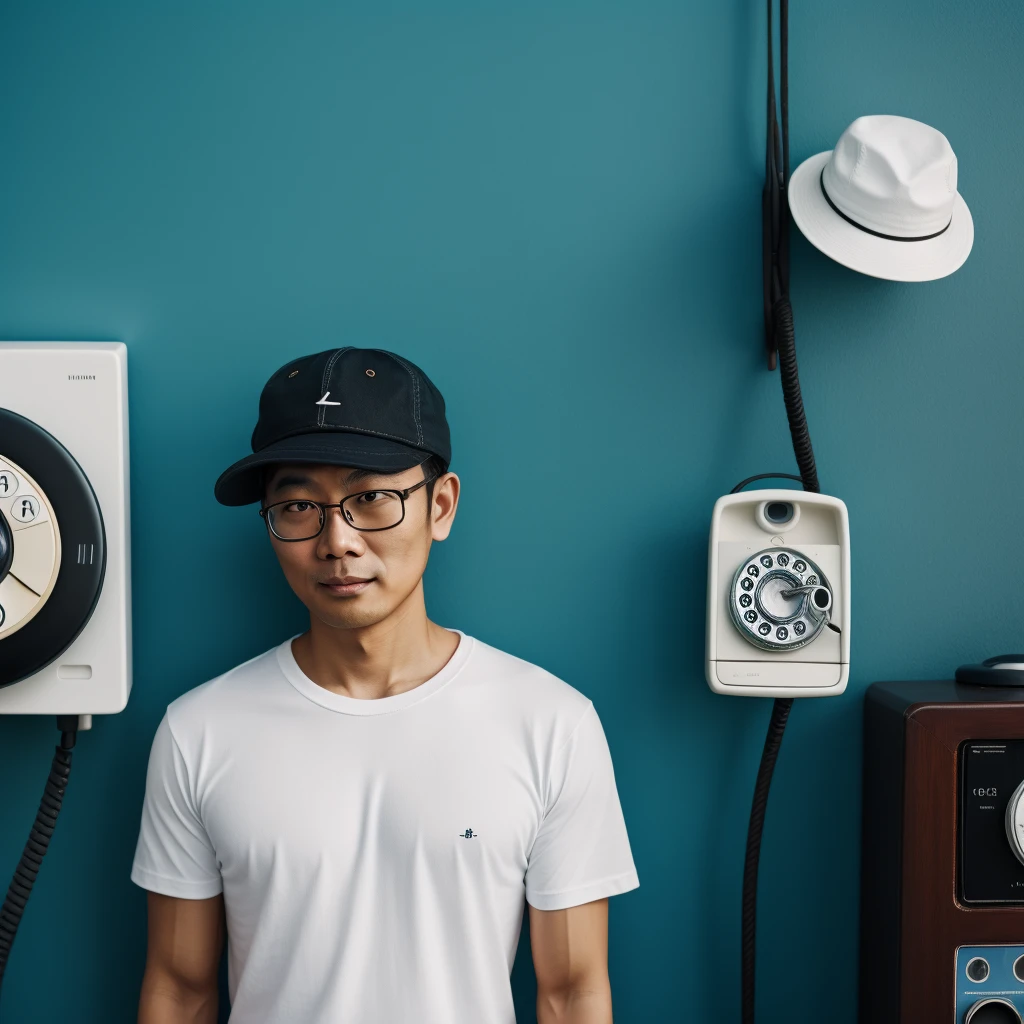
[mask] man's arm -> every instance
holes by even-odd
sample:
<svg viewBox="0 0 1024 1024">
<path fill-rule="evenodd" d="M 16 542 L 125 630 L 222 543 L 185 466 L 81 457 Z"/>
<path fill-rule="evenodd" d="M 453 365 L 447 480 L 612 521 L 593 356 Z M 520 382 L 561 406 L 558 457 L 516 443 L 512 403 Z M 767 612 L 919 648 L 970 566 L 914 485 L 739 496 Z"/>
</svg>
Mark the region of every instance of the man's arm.
<svg viewBox="0 0 1024 1024">
<path fill-rule="evenodd" d="M 148 892 L 148 949 L 139 1007 L 138 1024 L 216 1024 L 218 1013 L 218 969 L 225 932 L 222 894 L 206 899 L 184 899 Z"/>
<path fill-rule="evenodd" d="M 532 956 L 537 982 L 537 1024 L 612 1024 L 612 1004 L 607 962 L 608 928 L 608 899 L 604 898 L 561 910 L 543 911 L 528 905 Z"/>
</svg>

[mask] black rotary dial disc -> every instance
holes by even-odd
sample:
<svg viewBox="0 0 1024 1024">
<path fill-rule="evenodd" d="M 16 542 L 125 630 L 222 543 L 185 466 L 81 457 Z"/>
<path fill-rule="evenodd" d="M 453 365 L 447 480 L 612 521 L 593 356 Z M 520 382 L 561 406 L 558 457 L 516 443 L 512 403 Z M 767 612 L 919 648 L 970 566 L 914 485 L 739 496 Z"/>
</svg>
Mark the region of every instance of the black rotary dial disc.
<svg viewBox="0 0 1024 1024">
<path fill-rule="evenodd" d="M 90 482 L 74 458 L 60 442 L 36 423 L 10 410 L 0 409 L 0 463 L 8 463 L 17 477 L 17 467 L 30 476 L 53 512 L 60 539 L 60 557 L 55 580 L 45 593 L 37 593 L 39 605 L 20 627 L 0 638 L 0 687 L 14 683 L 44 668 L 60 656 L 78 636 L 93 613 L 102 586 L 106 561 L 105 535 L 100 508 Z M 8 558 L 6 571 L 0 571 L 0 595 L 15 586 L 19 552 L 19 535 L 25 545 L 32 529 L 19 530 L 17 522 L 33 512 L 31 500 L 25 502 L 20 495 L 5 503 L 14 519 L 0 524 L 0 570 L 4 570 L 4 558 Z M 0 519 L 5 505 L 0 495 Z M 3 555 L 6 542 L 9 554 Z"/>
</svg>

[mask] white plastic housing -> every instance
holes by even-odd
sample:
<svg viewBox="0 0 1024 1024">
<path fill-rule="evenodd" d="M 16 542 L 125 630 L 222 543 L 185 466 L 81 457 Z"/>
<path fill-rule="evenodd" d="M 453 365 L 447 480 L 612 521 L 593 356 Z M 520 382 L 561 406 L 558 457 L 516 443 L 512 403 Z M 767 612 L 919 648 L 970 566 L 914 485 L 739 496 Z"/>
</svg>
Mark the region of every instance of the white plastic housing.
<svg viewBox="0 0 1024 1024">
<path fill-rule="evenodd" d="M 709 548 L 706 654 L 706 678 L 712 690 L 724 694 L 769 697 L 835 696 L 844 692 L 849 676 L 850 627 L 850 551 L 848 509 L 839 498 L 799 490 L 765 489 L 724 496 L 717 501 L 713 512 Z M 741 635 L 732 621 L 729 604 L 735 569 L 758 551 L 776 547 L 799 550 L 820 567 L 833 590 L 832 622 L 841 632 L 824 627 L 814 640 L 799 649 L 782 652 L 760 650 Z M 794 506 L 793 520 L 783 525 L 771 524 L 762 511 L 770 502 L 785 502 Z"/>
<path fill-rule="evenodd" d="M 131 686 L 131 664 L 129 514 L 126 347 L 121 343 L 80 343 L 0 342 L 0 406 L 34 421 L 61 442 L 75 458 L 90 481 L 101 508 L 106 539 L 107 561 L 103 585 L 94 611 L 85 628 L 62 656 L 34 675 L 0 689 L 0 714 L 101 714 L 121 711 L 126 705 Z"/>
</svg>

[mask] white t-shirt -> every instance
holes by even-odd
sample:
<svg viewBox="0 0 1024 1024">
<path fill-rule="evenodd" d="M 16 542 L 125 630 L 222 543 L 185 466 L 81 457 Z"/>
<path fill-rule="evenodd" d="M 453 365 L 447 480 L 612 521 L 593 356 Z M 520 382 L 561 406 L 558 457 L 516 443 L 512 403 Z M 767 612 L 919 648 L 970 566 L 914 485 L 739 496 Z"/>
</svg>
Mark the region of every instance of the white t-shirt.
<svg viewBox="0 0 1024 1024">
<path fill-rule="evenodd" d="M 379 699 L 358 699 L 334 693 L 314 683 L 298 667 L 288 641 L 171 702 L 154 738 L 132 880 L 146 889 L 176 897 L 205 898 L 224 892 L 229 942 L 231 1024 L 515 1024 L 510 979 L 526 900 L 540 910 L 566 908 L 638 887 L 606 738 L 591 700 L 546 671 L 459 632 L 457 651 L 439 673 L 411 690 Z"/>
</svg>

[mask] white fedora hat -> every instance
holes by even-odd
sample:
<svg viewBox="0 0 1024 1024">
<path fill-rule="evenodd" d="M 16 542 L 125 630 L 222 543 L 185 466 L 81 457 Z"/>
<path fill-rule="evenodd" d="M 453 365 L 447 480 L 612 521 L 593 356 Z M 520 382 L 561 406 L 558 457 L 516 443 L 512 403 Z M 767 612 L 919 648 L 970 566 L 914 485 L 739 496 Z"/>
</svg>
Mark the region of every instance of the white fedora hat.
<svg viewBox="0 0 1024 1024">
<path fill-rule="evenodd" d="M 967 205 L 957 191 L 957 159 L 946 137 L 940 131 L 913 119 L 892 115 L 861 116 L 846 128 L 833 151 L 822 152 L 804 161 L 791 176 L 788 189 L 789 207 L 794 221 L 810 242 L 837 262 L 867 275 L 898 281 L 925 281 L 944 277 L 962 266 L 972 248 L 974 232 L 973 221 Z"/>
</svg>

